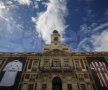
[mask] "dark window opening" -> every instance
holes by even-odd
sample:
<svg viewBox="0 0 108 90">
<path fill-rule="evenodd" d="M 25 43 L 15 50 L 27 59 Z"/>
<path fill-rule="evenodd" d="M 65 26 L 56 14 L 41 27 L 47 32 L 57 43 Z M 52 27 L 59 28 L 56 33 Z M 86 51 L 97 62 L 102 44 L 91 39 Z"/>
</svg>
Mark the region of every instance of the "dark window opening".
<svg viewBox="0 0 108 90">
<path fill-rule="evenodd" d="M 42 90 L 47 90 L 47 85 L 46 84 L 42 84 Z"/>
<path fill-rule="evenodd" d="M 85 84 L 80 84 L 81 90 L 86 90 Z"/>
<path fill-rule="evenodd" d="M 72 90 L 72 84 L 68 84 L 68 86 L 67 84 L 68 90 Z"/>
<path fill-rule="evenodd" d="M 28 90 L 33 90 L 33 84 L 29 84 Z"/>
<path fill-rule="evenodd" d="M 55 77 L 52 81 L 52 90 L 62 90 L 62 81 L 59 77 Z"/>
</svg>

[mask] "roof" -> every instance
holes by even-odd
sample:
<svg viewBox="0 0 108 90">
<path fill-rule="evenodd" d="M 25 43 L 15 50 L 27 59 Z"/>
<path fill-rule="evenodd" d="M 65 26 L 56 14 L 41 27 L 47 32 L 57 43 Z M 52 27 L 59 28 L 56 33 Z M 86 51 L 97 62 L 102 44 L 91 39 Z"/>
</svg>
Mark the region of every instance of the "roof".
<svg viewBox="0 0 108 90">
<path fill-rule="evenodd" d="M 58 33 L 58 31 L 56 30 L 54 30 L 53 33 Z"/>
</svg>

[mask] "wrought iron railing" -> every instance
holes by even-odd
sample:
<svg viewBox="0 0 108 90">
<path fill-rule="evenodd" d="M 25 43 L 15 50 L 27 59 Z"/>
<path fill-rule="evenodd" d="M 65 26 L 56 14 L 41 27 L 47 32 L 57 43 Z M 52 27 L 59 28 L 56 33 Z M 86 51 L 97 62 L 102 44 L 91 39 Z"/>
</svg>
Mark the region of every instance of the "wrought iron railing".
<svg viewBox="0 0 108 90">
<path fill-rule="evenodd" d="M 41 66 L 40 69 L 40 71 L 45 72 L 50 72 L 48 71 L 55 72 L 61 72 L 61 71 L 65 72 L 69 72 L 74 71 L 74 68 L 70 66 Z M 78 70 L 79 70 L 79 69 L 78 68 Z"/>
<path fill-rule="evenodd" d="M 64 66 L 66 67 L 62 67 L 62 70 L 65 72 L 70 72 L 74 69 L 70 66 Z"/>
<path fill-rule="evenodd" d="M 51 69 L 52 73 L 54 70 L 54 72 L 58 72 L 62 71 L 62 70 L 60 66 L 52 66 Z"/>
<path fill-rule="evenodd" d="M 49 66 L 44 66 L 40 67 L 40 70 L 44 72 L 50 71 L 51 69 L 51 67 Z"/>
</svg>

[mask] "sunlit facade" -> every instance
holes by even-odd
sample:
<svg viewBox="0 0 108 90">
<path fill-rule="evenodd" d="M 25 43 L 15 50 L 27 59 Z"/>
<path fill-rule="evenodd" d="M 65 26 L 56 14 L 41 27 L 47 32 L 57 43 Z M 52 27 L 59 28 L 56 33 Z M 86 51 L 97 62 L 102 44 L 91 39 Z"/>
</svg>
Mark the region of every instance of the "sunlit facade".
<svg viewBox="0 0 108 90">
<path fill-rule="evenodd" d="M 108 52 L 74 52 L 70 51 L 68 45 L 62 44 L 61 41 L 61 37 L 58 31 L 54 30 L 51 36 L 51 44 L 48 44 L 44 45 L 43 50 L 43 52 L 35 53 L 37 52 L 23 53 L 16 53 L 18 52 L 12 53 L 0 53 L 0 90 L 103 90 L 108 90 Z"/>
</svg>

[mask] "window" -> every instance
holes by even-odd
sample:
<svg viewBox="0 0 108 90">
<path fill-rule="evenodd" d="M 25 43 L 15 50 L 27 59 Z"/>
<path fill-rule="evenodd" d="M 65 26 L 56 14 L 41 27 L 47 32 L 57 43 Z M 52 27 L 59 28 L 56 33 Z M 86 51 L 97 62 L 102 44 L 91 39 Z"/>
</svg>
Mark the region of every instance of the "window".
<svg viewBox="0 0 108 90">
<path fill-rule="evenodd" d="M 31 69 L 32 65 L 32 60 L 29 60 L 28 70 L 29 69 Z"/>
<path fill-rule="evenodd" d="M 80 71 L 81 70 L 80 66 L 79 61 L 75 61 L 75 64 L 76 70 Z"/>
<path fill-rule="evenodd" d="M 35 90 L 37 90 L 37 82 L 35 85 Z"/>
<path fill-rule="evenodd" d="M 42 90 L 47 90 L 47 85 L 46 84 L 42 84 Z"/>
<path fill-rule="evenodd" d="M 37 66 L 38 64 L 38 60 L 34 60 L 33 63 L 33 65 Z"/>
<path fill-rule="evenodd" d="M 87 82 L 86 86 L 87 84 L 87 90 L 91 90 L 91 87 L 90 82 Z"/>
<path fill-rule="evenodd" d="M 32 72 L 37 72 L 37 67 L 32 67 Z"/>
<path fill-rule="evenodd" d="M 26 74 L 25 77 L 25 79 L 29 79 L 30 75 L 31 74 Z"/>
<path fill-rule="evenodd" d="M 32 70 L 33 72 L 37 72 L 38 62 L 37 60 L 33 60 Z"/>
<path fill-rule="evenodd" d="M 33 84 L 29 84 L 28 89 L 29 90 L 33 90 Z"/>
<path fill-rule="evenodd" d="M 28 86 L 25 82 L 22 86 L 22 89 L 20 90 L 28 90 Z"/>
<path fill-rule="evenodd" d="M 72 84 L 68 84 L 68 86 L 67 84 L 68 90 L 72 90 Z"/>
<path fill-rule="evenodd" d="M 82 59 L 80 59 L 80 64 L 81 62 L 82 69 L 85 69 L 84 63 Z"/>
<path fill-rule="evenodd" d="M 84 74 L 84 78 L 88 79 L 89 78 L 88 74 Z"/>
<path fill-rule="evenodd" d="M 49 59 L 44 59 L 44 66 L 49 66 Z"/>
<path fill-rule="evenodd" d="M 61 65 L 61 64 L 60 60 L 54 60 L 53 62 L 53 66 L 56 67 L 60 67 Z"/>
<path fill-rule="evenodd" d="M 30 81 L 34 82 L 36 78 L 36 75 L 34 74 L 33 73 L 30 77 Z"/>
<path fill-rule="evenodd" d="M 69 61 L 67 60 L 64 61 L 64 66 L 67 67 L 69 66 Z"/>
<path fill-rule="evenodd" d="M 79 62 L 80 61 L 75 61 L 75 64 L 76 68 L 80 67 Z"/>
<path fill-rule="evenodd" d="M 80 84 L 80 86 L 81 90 L 86 90 L 85 84 Z"/>
<path fill-rule="evenodd" d="M 78 76 L 80 81 L 83 80 L 84 80 L 84 78 L 83 74 L 79 74 Z"/>
</svg>

